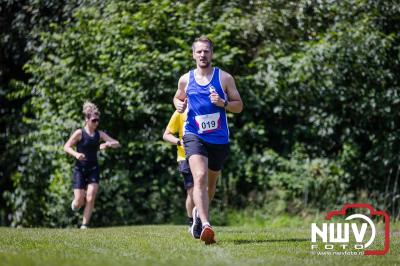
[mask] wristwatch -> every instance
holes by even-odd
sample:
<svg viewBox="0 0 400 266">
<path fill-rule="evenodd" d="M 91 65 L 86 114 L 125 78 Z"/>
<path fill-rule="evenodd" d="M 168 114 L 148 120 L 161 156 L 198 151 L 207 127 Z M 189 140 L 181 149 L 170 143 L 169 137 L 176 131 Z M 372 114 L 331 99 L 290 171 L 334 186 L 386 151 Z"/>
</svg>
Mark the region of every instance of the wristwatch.
<svg viewBox="0 0 400 266">
<path fill-rule="evenodd" d="M 181 143 L 179 139 L 177 142 L 178 147 L 179 146 L 181 146 Z"/>
<path fill-rule="evenodd" d="M 228 101 L 226 99 L 224 102 L 224 108 L 226 108 L 228 104 Z"/>
</svg>

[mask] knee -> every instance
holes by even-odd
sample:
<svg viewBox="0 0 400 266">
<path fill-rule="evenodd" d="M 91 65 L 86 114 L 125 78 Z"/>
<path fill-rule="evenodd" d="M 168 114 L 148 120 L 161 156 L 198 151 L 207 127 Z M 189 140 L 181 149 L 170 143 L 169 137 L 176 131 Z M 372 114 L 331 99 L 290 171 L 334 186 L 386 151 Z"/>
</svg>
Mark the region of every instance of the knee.
<svg viewBox="0 0 400 266">
<path fill-rule="evenodd" d="M 88 194 L 86 198 L 87 203 L 88 203 L 91 204 L 89 203 L 94 203 L 96 195 L 94 194 Z"/>
<path fill-rule="evenodd" d="M 75 200 L 75 204 L 77 208 L 78 208 L 82 207 L 85 203 L 85 198 L 82 196 L 81 196 L 76 199 Z"/>
<path fill-rule="evenodd" d="M 195 174 L 194 175 L 194 183 L 202 188 L 206 188 L 208 185 L 207 177 L 206 172 L 205 172 L 200 171 Z"/>
<path fill-rule="evenodd" d="M 208 176 L 208 172 L 206 170 L 202 169 L 195 169 L 197 170 L 192 170 L 192 174 L 194 179 L 199 179 L 199 178 L 203 179 Z"/>
</svg>

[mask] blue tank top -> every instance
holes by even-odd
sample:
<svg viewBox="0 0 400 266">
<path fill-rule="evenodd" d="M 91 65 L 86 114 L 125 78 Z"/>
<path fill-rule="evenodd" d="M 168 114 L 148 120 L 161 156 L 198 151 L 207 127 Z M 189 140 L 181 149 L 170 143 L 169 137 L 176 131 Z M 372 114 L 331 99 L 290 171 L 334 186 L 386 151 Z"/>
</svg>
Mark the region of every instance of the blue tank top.
<svg viewBox="0 0 400 266">
<path fill-rule="evenodd" d="M 229 141 L 229 132 L 225 108 L 214 105 L 209 97 L 212 91 L 215 91 L 222 99 L 226 100 L 227 98 L 220 81 L 220 71 L 216 66 L 213 70 L 213 75 L 209 84 L 203 86 L 196 82 L 193 69 L 189 73 L 189 80 L 186 91 L 188 102 L 188 107 L 187 119 L 185 123 L 185 134 L 194 134 L 206 142 L 214 144 L 227 144 Z"/>
<path fill-rule="evenodd" d="M 94 135 L 93 137 L 88 134 L 85 130 L 84 128 L 81 129 L 82 133 L 80 141 L 77 144 L 77 152 L 85 154 L 86 160 L 82 161 L 78 160 L 76 160 L 76 165 L 81 166 L 92 166 L 97 165 L 97 153 L 99 149 L 100 141 L 100 134 L 98 130 L 96 130 Z"/>
</svg>

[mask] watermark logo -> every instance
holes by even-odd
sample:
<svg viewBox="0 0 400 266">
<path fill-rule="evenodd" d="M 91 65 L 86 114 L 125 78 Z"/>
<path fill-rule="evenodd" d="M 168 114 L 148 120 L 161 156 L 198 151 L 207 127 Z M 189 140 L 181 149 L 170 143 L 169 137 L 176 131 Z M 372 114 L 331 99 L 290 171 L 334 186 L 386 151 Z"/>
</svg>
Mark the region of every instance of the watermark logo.
<svg viewBox="0 0 400 266">
<path fill-rule="evenodd" d="M 333 254 L 342 255 L 384 255 L 389 251 L 390 239 L 390 222 L 389 215 L 383 211 L 378 211 L 368 204 L 346 204 L 341 210 L 329 212 L 325 219 L 330 221 L 334 216 L 345 217 L 343 222 L 336 222 L 322 223 L 322 227 L 316 223 L 311 223 L 311 250 L 316 252 L 321 255 L 329 255 Z M 374 243 L 377 242 L 377 229 L 375 223 L 371 218 L 377 218 L 377 217 L 382 219 L 384 222 L 384 243 L 382 249 L 376 249 Z M 347 214 L 350 209 L 365 209 L 369 210 L 369 216 L 359 213 L 351 214 L 346 217 Z"/>
</svg>

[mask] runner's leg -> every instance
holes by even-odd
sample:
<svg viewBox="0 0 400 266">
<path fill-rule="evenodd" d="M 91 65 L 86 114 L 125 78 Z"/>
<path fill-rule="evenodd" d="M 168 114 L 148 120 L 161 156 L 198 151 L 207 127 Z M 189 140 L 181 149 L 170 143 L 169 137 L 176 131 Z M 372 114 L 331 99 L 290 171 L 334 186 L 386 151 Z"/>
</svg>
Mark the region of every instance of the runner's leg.
<svg viewBox="0 0 400 266">
<path fill-rule="evenodd" d="M 96 196 L 98 191 L 99 186 L 100 185 L 96 183 L 92 183 L 88 185 L 86 197 L 86 203 L 83 215 L 83 219 L 82 223 L 83 225 L 87 225 L 89 224 L 92 213 L 94 206 Z"/>
<path fill-rule="evenodd" d="M 199 213 L 200 218 L 203 224 L 208 222 L 209 217 L 208 216 L 208 208 L 209 202 L 207 190 L 208 184 L 208 158 L 202 155 L 195 154 L 195 155 L 190 156 L 189 160 L 190 168 L 192 172 L 194 181 L 193 195 L 193 199 L 196 207 Z"/>
<path fill-rule="evenodd" d="M 78 209 L 85 205 L 85 190 L 83 189 L 74 189 L 74 197 L 73 204 L 76 209 Z"/>
<path fill-rule="evenodd" d="M 208 189 L 209 203 L 210 201 L 210 204 L 213 199 L 216 191 L 216 187 L 218 178 L 220 175 L 221 171 L 214 171 L 209 169 L 208 172 Z"/>
</svg>

